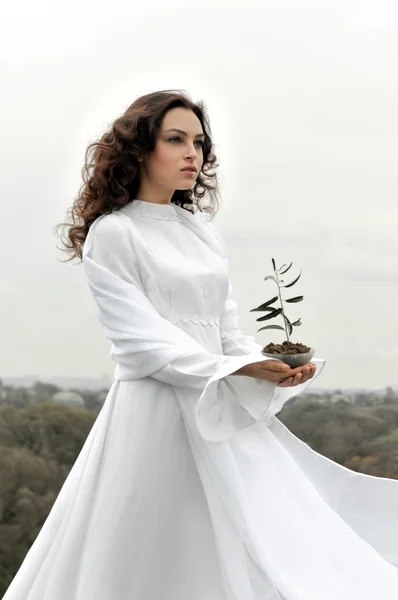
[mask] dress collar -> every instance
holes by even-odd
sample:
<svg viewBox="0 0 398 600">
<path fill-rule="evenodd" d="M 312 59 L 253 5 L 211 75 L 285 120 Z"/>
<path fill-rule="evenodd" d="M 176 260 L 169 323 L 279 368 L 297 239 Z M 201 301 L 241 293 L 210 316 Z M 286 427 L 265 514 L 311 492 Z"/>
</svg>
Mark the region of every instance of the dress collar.
<svg viewBox="0 0 398 600">
<path fill-rule="evenodd" d="M 154 203 L 137 199 L 134 199 L 118 210 L 128 215 L 138 214 L 142 217 L 144 217 L 165 220 L 180 220 L 176 208 L 181 208 L 172 203 L 168 204 Z"/>
<path fill-rule="evenodd" d="M 160 220 L 179 221 L 189 228 L 215 251 L 224 257 L 224 249 L 222 244 L 211 228 L 206 225 L 206 216 L 199 211 L 194 214 L 178 205 L 173 203 L 167 204 L 154 203 L 137 199 L 134 199 L 118 210 L 131 218 L 135 214 L 145 218 L 151 218 Z"/>
</svg>

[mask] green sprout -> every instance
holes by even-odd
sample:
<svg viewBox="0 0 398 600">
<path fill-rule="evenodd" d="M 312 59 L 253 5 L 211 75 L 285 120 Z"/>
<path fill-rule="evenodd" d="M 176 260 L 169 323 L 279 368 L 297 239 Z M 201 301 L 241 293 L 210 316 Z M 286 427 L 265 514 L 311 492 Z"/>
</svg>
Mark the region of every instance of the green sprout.
<svg viewBox="0 0 398 600">
<path fill-rule="evenodd" d="M 264 281 L 269 280 L 274 281 L 278 289 L 278 295 L 250 311 L 250 312 L 259 311 L 269 313 L 256 319 L 257 322 L 267 321 L 282 315 L 284 322 L 284 327 L 277 325 L 270 325 L 260 328 L 257 333 L 263 330 L 274 329 L 284 330 L 286 333 L 288 343 L 294 327 L 302 325 L 301 318 L 292 323 L 285 314 L 284 303 L 297 303 L 302 301 L 304 297 L 302 296 L 298 296 L 287 299 L 282 298 L 281 288 L 290 288 L 298 281 L 301 276 L 301 272 L 291 283 L 284 285 L 284 280 L 280 279 L 279 276 L 285 274 L 291 267 L 293 263 L 292 262 L 286 268 L 286 264 L 282 265 L 279 269 L 276 269 L 275 261 L 272 257 L 272 262 L 274 273 L 274 275 L 265 276 Z M 280 305 L 279 309 L 273 304 L 279 300 Z"/>
</svg>

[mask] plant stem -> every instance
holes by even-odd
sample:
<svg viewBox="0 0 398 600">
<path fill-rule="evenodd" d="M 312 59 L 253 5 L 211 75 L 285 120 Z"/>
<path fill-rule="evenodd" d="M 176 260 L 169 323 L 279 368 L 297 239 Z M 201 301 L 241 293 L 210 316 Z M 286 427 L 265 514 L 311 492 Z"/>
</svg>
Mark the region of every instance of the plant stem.
<svg viewBox="0 0 398 600">
<path fill-rule="evenodd" d="M 282 298 L 281 293 L 279 278 L 277 273 L 275 270 L 276 282 L 277 280 L 278 293 L 281 306 L 282 310 L 282 313 L 284 321 L 284 326 L 288 342 L 290 341 L 289 332 L 286 320 Z"/>
</svg>

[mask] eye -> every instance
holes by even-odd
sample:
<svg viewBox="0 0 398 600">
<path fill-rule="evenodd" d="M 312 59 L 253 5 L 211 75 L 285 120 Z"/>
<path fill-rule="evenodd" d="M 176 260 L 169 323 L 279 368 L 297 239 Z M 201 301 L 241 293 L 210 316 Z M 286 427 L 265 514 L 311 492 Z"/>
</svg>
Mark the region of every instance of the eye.
<svg viewBox="0 0 398 600">
<path fill-rule="evenodd" d="M 174 136 L 176 137 L 169 138 L 169 140 L 167 141 L 173 142 L 174 140 L 178 140 L 178 142 L 180 142 L 182 141 L 180 137 L 178 136 Z M 200 147 L 203 147 L 204 143 L 204 141 L 202 140 L 196 140 L 196 143 L 199 144 Z"/>
</svg>

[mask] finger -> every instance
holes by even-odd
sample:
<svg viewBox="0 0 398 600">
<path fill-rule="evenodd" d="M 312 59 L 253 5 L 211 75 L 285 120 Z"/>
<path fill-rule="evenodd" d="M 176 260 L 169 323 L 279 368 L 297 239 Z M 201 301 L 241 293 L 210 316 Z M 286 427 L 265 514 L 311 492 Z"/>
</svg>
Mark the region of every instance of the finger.
<svg viewBox="0 0 398 600">
<path fill-rule="evenodd" d="M 288 378 L 288 380 L 285 379 L 281 382 L 284 383 L 287 381 L 288 381 L 287 385 L 283 385 L 283 387 L 291 386 L 292 387 L 302 383 L 302 378 L 301 374 L 297 374 L 297 375 Z"/>
<path fill-rule="evenodd" d="M 285 387 L 297 385 L 304 383 L 314 376 L 316 369 L 316 365 L 313 363 L 308 363 L 304 365 L 291 370 L 292 375 L 286 377 L 277 384 L 277 385 L 281 387 Z"/>
<path fill-rule="evenodd" d="M 316 366 L 311 363 L 308 363 L 304 365 L 295 369 L 295 373 L 301 372 L 303 376 L 304 377 L 306 381 L 308 379 L 310 375 L 314 373 L 316 369 Z"/>
<path fill-rule="evenodd" d="M 309 366 L 305 365 L 303 368 L 302 373 L 302 377 L 300 383 L 305 383 L 310 377 L 311 370 Z"/>
<path fill-rule="evenodd" d="M 303 366 L 302 373 L 302 377 L 300 381 L 297 383 L 304 383 L 306 382 L 313 377 L 316 370 L 316 366 L 314 365 L 308 365 L 310 364 Z"/>
<path fill-rule="evenodd" d="M 301 366 L 301 368 L 312 369 L 312 368 L 316 368 L 316 365 L 315 364 L 310 362 L 311 363 L 305 363 L 305 364 Z"/>
<path fill-rule="evenodd" d="M 277 386 L 282 387 L 287 387 L 291 386 L 293 381 L 293 377 L 288 377 L 288 378 L 281 381 L 277 384 Z"/>
<path fill-rule="evenodd" d="M 290 369 L 287 373 L 275 372 L 270 373 L 272 374 L 268 374 L 265 378 L 277 384 L 284 382 L 289 381 L 288 385 L 291 385 L 293 383 L 294 379 L 298 374 L 299 373 L 294 370 Z"/>
<path fill-rule="evenodd" d="M 293 385 L 297 385 L 303 382 L 304 377 L 302 373 L 300 372 L 296 374 L 293 381 Z"/>
<path fill-rule="evenodd" d="M 311 365 L 310 368 L 309 373 L 307 377 L 307 379 L 309 379 L 313 378 L 314 375 L 316 371 L 316 367 L 315 365 Z"/>
<path fill-rule="evenodd" d="M 262 361 L 262 365 L 268 370 L 270 370 L 278 372 L 287 372 L 291 370 L 289 366 L 289 365 L 280 361 L 270 360 L 264 360 L 266 361 Z"/>
</svg>

